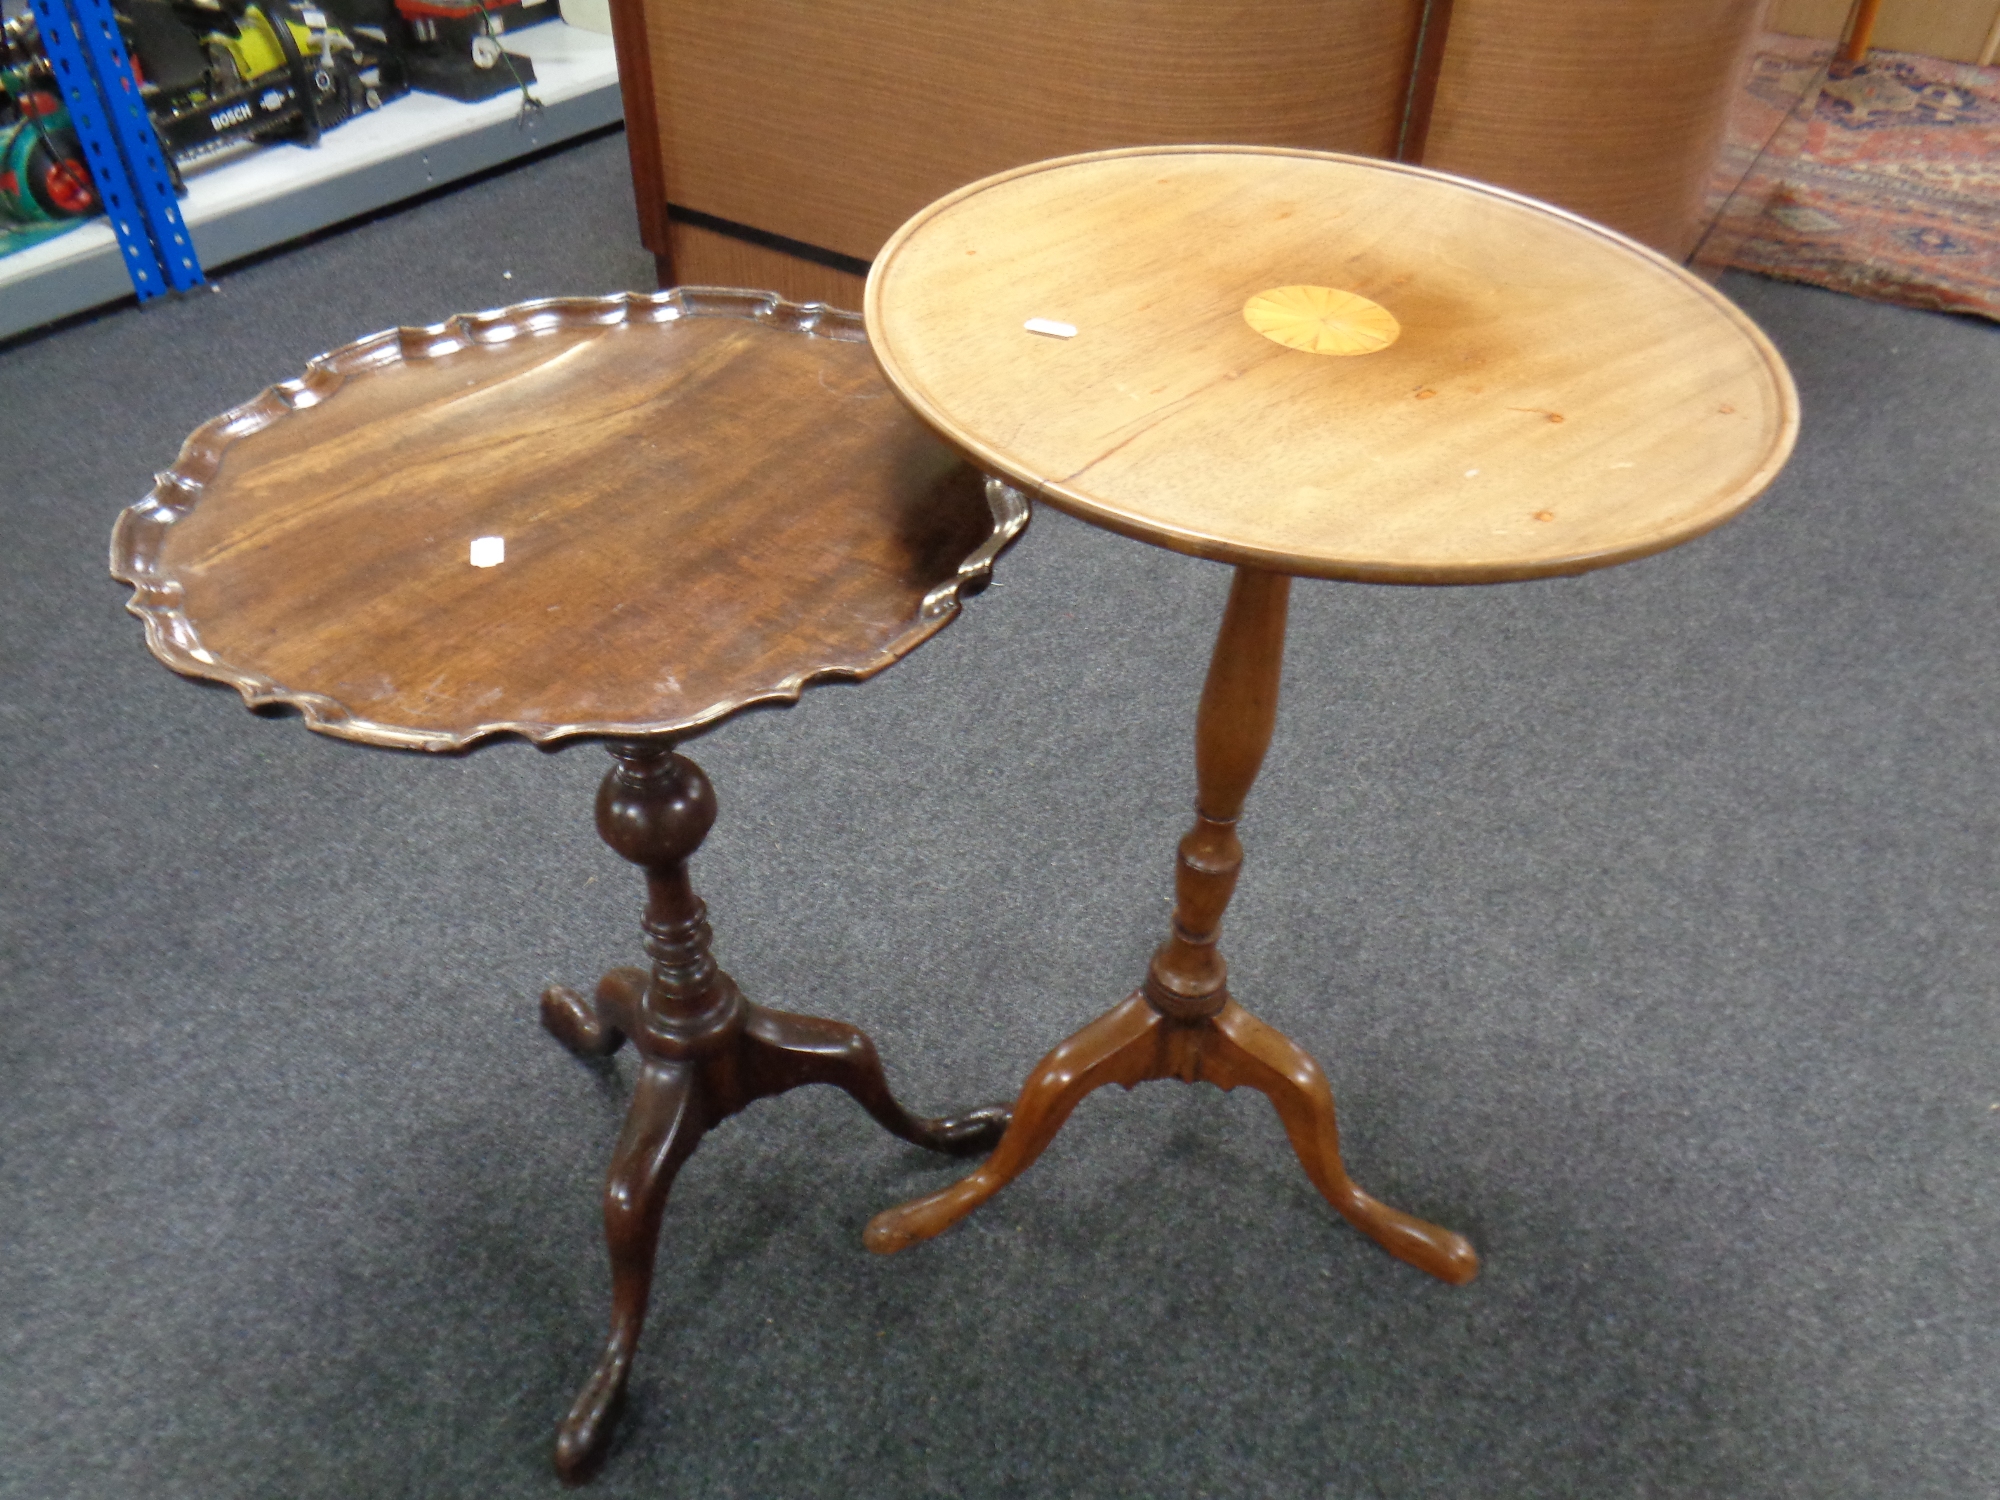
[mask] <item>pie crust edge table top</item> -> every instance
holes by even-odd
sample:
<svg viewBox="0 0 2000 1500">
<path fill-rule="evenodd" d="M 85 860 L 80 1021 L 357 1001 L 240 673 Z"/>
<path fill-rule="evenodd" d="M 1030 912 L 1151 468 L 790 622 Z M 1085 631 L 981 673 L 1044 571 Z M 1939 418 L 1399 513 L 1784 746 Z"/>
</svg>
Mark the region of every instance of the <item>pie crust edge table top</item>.
<svg viewBox="0 0 2000 1500">
<path fill-rule="evenodd" d="M 1798 400 L 1788 370 L 1767 337 L 1720 293 L 1650 249 L 1579 217 L 1496 188 L 1396 163 L 1278 148 L 1182 146 L 1090 153 L 1002 172 L 937 201 L 905 224 L 878 255 L 864 297 L 868 331 L 885 374 L 919 416 L 978 463 L 1085 519 L 1145 541 L 1234 564 L 1295 574 L 1397 583 L 1477 583 L 1575 573 L 1664 550 L 1724 522 L 1750 502 L 1780 470 L 1797 436 Z M 1359 295 L 1390 313 L 1398 335 L 1378 351 L 1342 357 L 1286 347 L 1252 327 L 1244 306 L 1260 294 L 1301 286 Z M 1026 331 L 1029 318 L 1074 328 L 1071 338 Z"/>
<path fill-rule="evenodd" d="M 690 735 L 753 703 L 795 701 L 811 679 L 872 676 L 944 626 L 1028 519 L 1025 499 L 1002 483 L 982 480 L 907 411 L 881 380 L 858 316 L 761 293 L 684 288 L 662 293 L 548 299 L 365 337 L 311 360 L 305 373 L 198 427 L 146 498 L 118 517 L 110 557 L 155 655 L 179 673 L 234 685 L 249 706 L 290 705 L 318 731 L 374 745 L 451 752 L 502 733 L 535 741 Z M 498 536 L 501 561 L 476 567 L 474 543 Z"/>
<path fill-rule="evenodd" d="M 875 368 L 858 316 L 751 292 L 687 288 L 657 295 L 548 300 L 371 336 L 313 360 L 305 374 L 200 427 L 146 500 L 120 514 L 111 557 L 156 655 L 185 674 L 234 684 L 249 704 L 288 703 L 326 733 L 387 747 L 453 751 L 506 731 L 535 741 L 605 737 L 613 762 L 596 796 L 597 831 L 613 851 L 645 872 L 644 967 L 613 967 L 590 993 L 551 984 L 540 996 L 542 1026 L 576 1056 L 602 1060 L 629 1044 L 639 1062 L 600 1197 L 611 1273 L 610 1319 L 599 1358 L 555 1432 L 554 1466 L 565 1482 L 582 1482 L 606 1459 L 652 1293 L 660 1224 L 675 1176 L 709 1131 L 753 1103 L 810 1083 L 836 1086 L 901 1140 L 954 1156 L 990 1151 L 1010 1119 L 1004 1105 L 923 1117 L 897 1101 L 872 1040 L 854 1025 L 757 1006 L 715 962 L 707 913 L 687 869 L 718 815 L 713 785 L 673 741 L 754 702 L 791 701 L 813 677 L 871 675 L 941 628 L 1027 520 L 1027 500 L 999 480 L 982 480 L 898 402 Z M 630 711 L 616 720 L 518 716 L 522 704 L 574 705 L 621 692 Z M 340 677 L 401 674 L 388 692 Z"/>
</svg>

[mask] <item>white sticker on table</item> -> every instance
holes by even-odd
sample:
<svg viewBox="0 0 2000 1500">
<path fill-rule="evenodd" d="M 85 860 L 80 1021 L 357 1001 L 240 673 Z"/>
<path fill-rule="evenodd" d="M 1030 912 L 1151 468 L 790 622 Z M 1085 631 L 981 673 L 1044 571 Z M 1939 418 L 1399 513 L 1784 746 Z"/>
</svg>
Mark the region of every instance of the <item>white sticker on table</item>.
<svg viewBox="0 0 2000 1500">
<path fill-rule="evenodd" d="M 484 536 L 472 539 L 470 546 L 470 562 L 473 567 L 488 568 L 501 564 L 505 557 L 505 539 L 500 536 Z"/>
<path fill-rule="evenodd" d="M 1026 331 L 1053 337 L 1067 339 L 1076 336 L 1077 328 L 1073 325 L 1055 320 L 1037 317 L 1026 320 L 1023 326 Z"/>
</svg>

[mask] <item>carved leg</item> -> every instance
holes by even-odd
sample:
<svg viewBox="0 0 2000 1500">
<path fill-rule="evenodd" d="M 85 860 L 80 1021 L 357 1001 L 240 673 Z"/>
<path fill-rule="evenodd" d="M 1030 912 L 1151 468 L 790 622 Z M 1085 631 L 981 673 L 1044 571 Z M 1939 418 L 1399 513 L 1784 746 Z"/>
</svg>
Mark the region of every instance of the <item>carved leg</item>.
<svg viewBox="0 0 2000 1500">
<path fill-rule="evenodd" d="M 1476 1277 L 1481 1262 L 1469 1242 L 1461 1236 L 1380 1203 L 1356 1186 L 1345 1172 L 1340 1153 L 1334 1100 L 1326 1077 L 1313 1058 L 1286 1037 L 1232 1002 L 1202 1031 L 1201 1077 L 1226 1089 L 1246 1084 L 1264 1094 L 1276 1108 L 1297 1156 L 1313 1184 L 1350 1223 L 1396 1257 L 1451 1284 L 1461 1285 Z"/>
<path fill-rule="evenodd" d="M 752 1097 L 768 1097 L 808 1083 L 828 1083 L 848 1093 L 883 1127 L 908 1142 L 951 1155 L 971 1155 L 990 1150 L 1008 1126 L 1009 1112 L 1005 1105 L 989 1106 L 954 1116 L 927 1118 L 913 1116 L 894 1099 L 873 1043 L 860 1029 L 842 1022 L 796 1015 L 752 1005 L 747 1010 L 743 1042 L 748 1089 Z"/>
<path fill-rule="evenodd" d="M 1163 1074 L 1163 1018 L 1137 993 L 1057 1046 L 1032 1072 L 1014 1106 L 1011 1122 L 992 1157 L 971 1175 L 933 1194 L 876 1214 L 863 1234 L 866 1246 L 887 1255 L 943 1232 L 1026 1170 L 1051 1142 L 1078 1102 L 1097 1087 L 1114 1082 L 1130 1086 Z"/>
<path fill-rule="evenodd" d="M 611 971 L 602 978 L 592 1000 L 565 986 L 551 985 L 541 993 L 540 1010 L 543 1027 L 577 1057 L 598 1058 L 613 1055 L 626 1040 L 635 1006 L 643 995 L 648 976 L 644 970 L 628 967 Z"/>
<path fill-rule="evenodd" d="M 613 1275 L 613 1306 L 610 1329 L 600 1360 L 558 1430 L 554 1462 L 562 1479 L 574 1483 L 588 1477 L 603 1458 L 646 1314 L 662 1213 L 674 1175 L 698 1144 L 706 1124 L 691 1109 L 696 1088 L 693 1070 L 685 1064 L 648 1061 L 641 1070 L 624 1127 L 607 1175 L 604 1197 L 605 1228 Z"/>
<path fill-rule="evenodd" d="M 958 1155 L 987 1149 L 1005 1130 L 1009 1114 L 999 1106 L 934 1120 L 911 1116 L 893 1099 L 872 1043 L 855 1027 L 750 1006 L 712 957 L 706 909 L 692 887 L 686 866 L 716 817 L 714 793 L 701 769 L 664 742 L 612 744 L 614 765 L 598 791 L 597 827 L 608 846 L 646 871 L 645 945 L 651 968 L 619 968 L 604 975 L 592 997 L 554 985 L 541 998 L 542 1024 L 572 1052 L 583 1057 L 606 1057 L 628 1039 L 642 1058 L 638 1081 L 606 1182 L 603 1211 L 613 1274 L 613 1312 L 603 1355 L 558 1430 L 555 1459 L 559 1475 L 573 1483 L 588 1477 L 604 1456 L 646 1316 L 661 1218 L 672 1179 L 707 1130 L 756 1099 L 819 1081 L 843 1088 L 898 1137 Z"/>
</svg>

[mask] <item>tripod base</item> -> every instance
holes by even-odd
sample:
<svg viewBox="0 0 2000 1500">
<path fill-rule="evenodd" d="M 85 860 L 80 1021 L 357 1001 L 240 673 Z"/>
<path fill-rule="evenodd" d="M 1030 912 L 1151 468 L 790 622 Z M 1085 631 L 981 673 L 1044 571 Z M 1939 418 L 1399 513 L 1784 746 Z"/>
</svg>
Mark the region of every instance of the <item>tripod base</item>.
<svg viewBox="0 0 2000 1500">
<path fill-rule="evenodd" d="M 630 1037 L 645 1057 L 607 1177 L 603 1203 L 613 1282 L 612 1326 L 598 1364 L 557 1431 L 556 1468 L 571 1483 L 589 1477 L 604 1455 L 635 1352 L 649 1297 L 661 1219 L 673 1179 L 706 1132 L 753 1101 L 811 1083 L 829 1083 L 854 1097 L 887 1131 L 915 1144 L 957 1156 L 989 1150 L 1007 1125 L 1007 1110 L 995 1106 L 937 1120 L 913 1116 L 893 1098 L 869 1037 L 852 1025 L 771 1010 L 750 1004 L 733 992 L 720 1024 L 693 1057 L 678 1060 L 653 1054 L 642 1004 L 650 976 L 640 968 L 621 968 L 604 975 L 593 1000 L 564 987 L 550 987 L 541 998 L 544 1027 L 579 1057 L 607 1057 Z"/>
<path fill-rule="evenodd" d="M 1469 1282 L 1480 1268 L 1477 1254 L 1463 1237 L 1377 1202 L 1349 1180 L 1340 1157 L 1334 1102 L 1326 1078 L 1309 1054 L 1230 1000 L 1212 1017 L 1176 1020 L 1155 1009 L 1142 989 L 1056 1047 L 1030 1075 L 1015 1105 L 1011 1122 L 994 1153 L 978 1170 L 944 1190 L 875 1215 L 864 1234 L 868 1248 L 886 1255 L 943 1232 L 1033 1164 L 1083 1097 L 1106 1083 L 1126 1086 L 1171 1077 L 1230 1089 L 1248 1085 L 1269 1097 L 1310 1180 L 1350 1223 L 1396 1257 L 1453 1285 Z"/>
<path fill-rule="evenodd" d="M 605 1180 L 603 1207 L 613 1291 L 610 1329 L 599 1361 L 558 1428 L 554 1459 L 561 1478 L 574 1484 L 590 1476 L 605 1456 L 647 1310 L 661 1220 L 671 1183 L 707 1131 L 752 1102 L 810 1083 L 829 1083 L 854 1097 L 886 1130 L 914 1144 L 955 1155 L 989 1150 L 1006 1129 L 1008 1110 L 995 1106 L 941 1119 L 914 1117 L 893 1099 L 872 1041 L 851 1025 L 752 1006 L 714 961 L 705 906 L 695 894 L 686 867 L 717 815 L 713 789 L 697 765 L 665 743 L 612 743 L 613 766 L 598 790 L 596 826 L 612 850 L 646 870 L 648 895 L 643 925 L 651 970 L 623 966 L 604 975 L 592 997 L 555 985 L 540 997 L 544 1027 L 579 1057 L 607 1057 L 629 1040 L 642 1059 L 629 1110 Z"/>
</svg>

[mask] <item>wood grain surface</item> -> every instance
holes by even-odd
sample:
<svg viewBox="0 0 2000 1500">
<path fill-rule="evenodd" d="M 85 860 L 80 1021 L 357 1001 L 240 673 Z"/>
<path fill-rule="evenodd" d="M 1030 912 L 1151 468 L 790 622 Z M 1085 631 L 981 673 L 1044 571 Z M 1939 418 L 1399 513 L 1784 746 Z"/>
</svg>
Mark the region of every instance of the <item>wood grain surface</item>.
<svg viewBox="0 0 2000 1500">
<path fill-rule="evenodd" d="M 1401 583 L 1485 582 L 1579 572 L 1668 548 L 1724 521 L 1761 492 L 1782 465 L 1797 434 L 1797 395 L 1772 344 L 1719 293 L 1656 254 L 1603 228 L 1505 192 L 1394 164 L 1275 149 L 1160 147 L 1076 157 L 1002 174 L 942 199 L 904 225 L 877 260 L 866 290 L 866 321 L 885 374 L 918 414 L 981 465 L 1094 522 L 1161 545 L 1242 565 L 1302 574 Z M 1366 296 L 1395 315 L 1401 336 L 1375 354 L 1337 358 L 1285 348 L 1256 333 L 1242 314 L 1253 295 L 1300 283 Z M 1023 330 L 1030 317 L 1075 325 L 1074 338 L 1048 338 Z"/>
<path fill-rule="evenodd" d="M 1170 6 L 1141 0 L 988 0 L 978 5 L 939 5 L 930 0 L 661 0 L 646 7 L 667 198 L 680 206 L 862 259 L 870 259 L 901 221 L 943 193 L 994 172 L 1058 155 L 1157 141 L 1235 141 L 1387 155 L 1396 148 L 1416 34 L 1417 0 L 1191 0 Z"/>
<path fill-rule="evenodd" d="M 198 429 L 149 497 L 123 514 L 113 538 L 113 575 L 130 584 L 152 648 L 174 669 L 235 684 L 249 702 L 298 706 L 315 729 L 374 744 L 451 751 L 504 731 L 543 743 L 575 736 L 687 735 L 752 702 L 792 699 L 815 676 L 870 676 L 943 625 L 1026 516 L 1020 497 L 981 480 L 904 411 L 877 374 L 857 317 L 785 305 L 766 293 L 690 292 L 542 302 L 365 339 L 314 361 L 307 374 Z M 473 541 L 502 538 L 504 562 L 474 567 Z"/>
<path fill-rule="evenodd" d="M 1759 28 L 1760 5 L 1729 0 L 1455 0 L 1421 161 L 1432 168 L 1497 184 L 1554 203 L 1612 227 L 1678 259 L 1691 253 L 1705 225 L 1704 191 L 1720 149 L 1728 111 Z"/>
<path fill-rule="evenodd" d="M 866 278 L 702 226 L 670 219 L 666 226 L 674 282 L 685 285 L 773 287 L 794 302 L 818 301 L 837 308 L 859 310 Z"/>
</svg>

